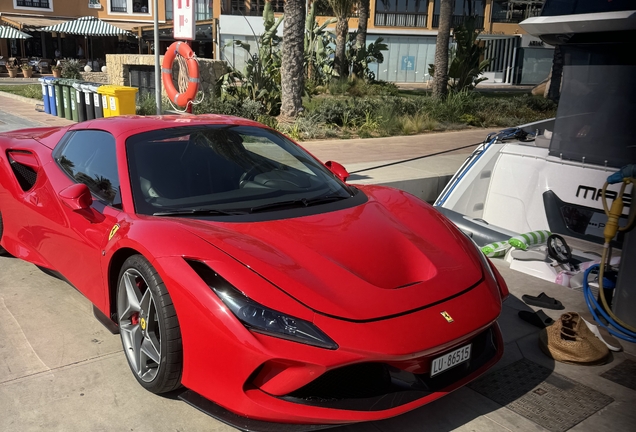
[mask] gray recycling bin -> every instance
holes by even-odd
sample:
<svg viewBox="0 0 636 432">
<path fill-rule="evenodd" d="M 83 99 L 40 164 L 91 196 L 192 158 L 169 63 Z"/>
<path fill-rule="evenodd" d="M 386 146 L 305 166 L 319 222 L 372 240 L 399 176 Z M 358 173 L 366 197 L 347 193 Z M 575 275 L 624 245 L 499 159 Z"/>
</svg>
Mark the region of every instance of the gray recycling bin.
<svg viewBox="0 0 636 432">
<path fill-rule="evenodd" d="M 75 90 L 74 94 L 75 93 L 78 121 L 83 122 L 87 120 L 86 108 L 85 99 L 82 89 L 81 85 L 84 84 L 80 81 L 76 81 L 72 85 Z"/>
<path fill-rule="evenodd" d="M 85 86 L 91 94 L 93 103 L 92 105 L 94 112 L 94 119 L 104 118 L 103 112 L 102 99 L 102 95 L 98 94 L 97 89 L 103 85 L 98 83 L 84 83 Z"/>
<path fill-rule="evenodd" d="M 86 116 L 86 120 L 92 120 L 96 118 L 95 114 L 94 99 L 93 94 L 90 89 L 92 83 L 86 82 L 81 83 L 81 88 L 85 106 Z"/>
<path fill-rule="evenodd" d="M 88 120 L 88 116 L 85 112 L 89 109 L 86 106 L 86 99 L 84 96 L 84 92 L 82 86 L 84 83 L 83 81 L 79 81 L 72 84 L 75 89 L 75 101 L 77 104 L 77 113 L 78 121 L 82 122 Z"/>
</svg>

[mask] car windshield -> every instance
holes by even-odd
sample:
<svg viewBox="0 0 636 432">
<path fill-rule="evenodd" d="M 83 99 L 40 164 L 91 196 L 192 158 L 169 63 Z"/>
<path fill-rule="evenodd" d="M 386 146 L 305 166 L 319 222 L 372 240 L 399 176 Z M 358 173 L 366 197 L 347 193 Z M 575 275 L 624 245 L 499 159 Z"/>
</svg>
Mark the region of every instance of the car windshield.
<svg viewBox="0 0 636 432">
<path fill-rule="evenodd" d="M 282 135 L 273 131 L 253 126 L 215 125 L 198 125 L 159 130 L 135 135 L 127 139 L 127 154 L 136 213 L 151 215 L 185 215 L 192 214 L 229 215 L 278 210 L 287 207 L 317 205 L 351 197 L 356 191 L 336 178 L 329 170 L 300 148 Z"/>
</svg>

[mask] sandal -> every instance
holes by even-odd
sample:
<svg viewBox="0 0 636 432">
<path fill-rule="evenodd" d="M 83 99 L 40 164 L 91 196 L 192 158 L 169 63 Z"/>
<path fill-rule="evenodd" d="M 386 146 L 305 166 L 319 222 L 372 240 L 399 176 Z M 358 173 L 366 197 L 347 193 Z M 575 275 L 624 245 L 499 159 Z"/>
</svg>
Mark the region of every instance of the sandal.
<svg viewBox="0 0 636 432">
<path fill-rule="evenodd" d="M 537 296 L 523 295 L 522 300 L 527 304 L 548 309 L 559 310 L 565 309 L 564 308 L 563 304 L 559 301 L 549 296 L 542 292 L 542 293 Z"/>
<path fill-rule="evenodd" d="M 527 311 L 519 311 L 518 316 L 523 320 L 537 327 L 542 329 L 547 327 L 553 324 L 555 321 L 544 313 L 543 310 L 539 310 L 535 312 Z"/>
</svg>

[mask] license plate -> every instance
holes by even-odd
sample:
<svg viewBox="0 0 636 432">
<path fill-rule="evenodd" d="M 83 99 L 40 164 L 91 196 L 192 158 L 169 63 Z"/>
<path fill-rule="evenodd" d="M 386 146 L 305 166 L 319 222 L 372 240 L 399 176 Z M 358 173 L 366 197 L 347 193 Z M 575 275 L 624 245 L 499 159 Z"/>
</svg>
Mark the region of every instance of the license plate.
<svg viewBox="0 0 636 432">
<path fill-rule="evenodd" d="M 431 377 L 432 377 L 469 360 L 471 352 L 471 345 L 469 344 L 434 359 L 431 364 Z"/>
</svg>

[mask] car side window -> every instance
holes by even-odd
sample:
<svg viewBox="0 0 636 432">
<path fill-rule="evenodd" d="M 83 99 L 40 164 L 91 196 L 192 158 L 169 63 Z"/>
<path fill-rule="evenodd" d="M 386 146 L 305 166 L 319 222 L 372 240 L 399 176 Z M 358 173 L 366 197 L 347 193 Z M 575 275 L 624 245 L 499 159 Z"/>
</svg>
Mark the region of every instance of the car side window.
<svg viewBox="0 0 636 432">
<path fill-rule="evenodd" d="M 77 182 L 86 184 L 94 195 L 109 205 L 116 207 L 121 207 L 121 198 L 119 192 L 119 180 L 117 166 L 115 138 L 108 132 L 94 130 L 72 131 L 61 149 L 55 153 L 55 158 L 60 167 L 72 178 Z"/>
</svg>

